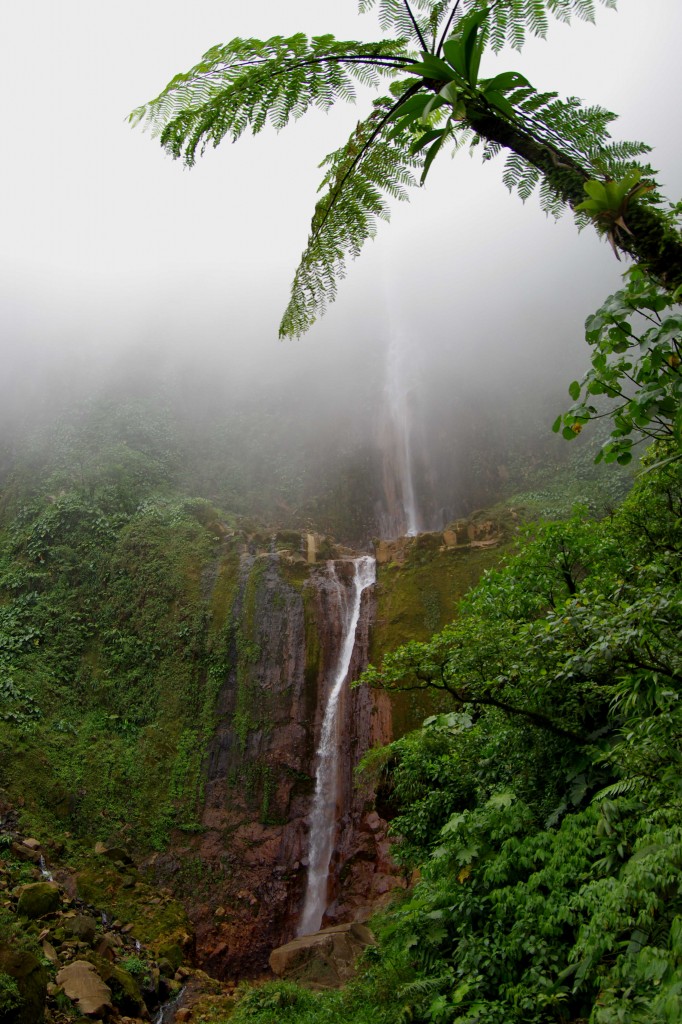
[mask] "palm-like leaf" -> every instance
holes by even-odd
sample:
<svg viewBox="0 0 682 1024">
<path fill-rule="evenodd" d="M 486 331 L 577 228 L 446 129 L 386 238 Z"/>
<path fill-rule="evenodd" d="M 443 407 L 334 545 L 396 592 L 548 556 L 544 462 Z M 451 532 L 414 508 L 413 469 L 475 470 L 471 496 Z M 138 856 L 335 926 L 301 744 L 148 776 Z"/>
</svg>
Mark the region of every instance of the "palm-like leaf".
<svg viewBox="0 0 682 1024">
<path fill-rule="evenodd" d="M 376 102 L 372 114 L 358 125 L 344 146 L 328 156 L 322 164 L 327 169 L 320 189 L 326 189 L 315 207 L 309 238 L 294 279 L 291 298 L 280 325 L 280 336 L 301 336 L 336 296 L 337 282 L 345 276 L 348 258 L 356 258 L 366 240 L 375 234 L 377 219 L 389 219 L 388 197 L 403 200 L 407 198 L 407 188 L 417 183 L 413 170 L 422 165 L 422 155 L 410 153 L 410 141 L 414 138 L 407 129 L 396 130 L 389 116 L 402 102 L 384 98 Z"/>
<path fill-rule="evenodd" d="M 548 30 L 548 13 L 563 22 L 570 22 L 573 16 L 583 20 L 594 21 L 597 3 L 615 10 L 617 0 L 447 0 L 412 0 L 409 4 L 404 0 L 357 0 L 360 14 L 377 7 L 381 27 L 414 42 L 421 36 L 431 50 L 433 40 L 443 28 L 448 32 L 455 28 L 459 19 L 472 11 L 487 9 L 491 46 L 497 51 L 507 44 L 521 50 L 528 33 L 545 38 Z"/>
<path fill-rule="evenodd" d="M 386 40 L 373 43 L 335 40 L 332 36 L 308 37 L 299 34 L 288 38 L 277 36 L 265 41 L 235 38 L 228 45 L 212 47 L 195 67 L 173 79 L 157 98 L 133 111 L 129 117 L 133 124 L 144 122 L 170 154 L 191 166 L 209 143 L 216 147 L 227 135 L 234 141 L 248 128 L 255 134 L 269 121 L 277 129 L 284 127 L 292 117 L 297 119 L 313 106 L 327 111 L 337 99 L 354 101 L 356 82 L 376 87 L 382 76 L 392 75 L 407 62 L 402 45 Z"/>
</svg>

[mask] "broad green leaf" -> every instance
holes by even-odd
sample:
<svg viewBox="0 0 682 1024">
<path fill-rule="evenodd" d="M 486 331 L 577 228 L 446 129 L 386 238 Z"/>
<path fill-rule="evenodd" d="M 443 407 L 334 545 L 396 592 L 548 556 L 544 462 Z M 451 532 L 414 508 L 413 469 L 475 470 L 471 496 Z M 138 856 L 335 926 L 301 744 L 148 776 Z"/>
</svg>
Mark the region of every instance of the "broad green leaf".
<svg viewBox="0 0 682 1024">
<path fill-rule="evenodd" d="M 450 39 L 443 45 L 443 52 L 447 61 L 456 72 L 459 75 L 463 78 L 467 78 L 466 71 L 466 66 L 463 46 L 459 39 Z"/>
<path fill-rule="evenodd" d="M 416 142 L 415 142 L 411 148 L 411 152 L 415 154 L 441 136 L 447 129 L 432 129 L 432 130 L 425 132 L 423 136 Z"/>
<path fill-rule="evenodd" d="M 605 203 L 607 199 L 606 191 L 603 183 L 595 180 L 590 180 L 584 183 L 583 188 L 587 195 L 601 203 Z"/>
<path fill-rule="evenodd" d="M 444 131 L 440 138 L 435 140 L 428 151 L 426 156 L 420 182 L 423 185 L 431 166 L 443 143 L 448 133 Z"/>
<path fill-rule="evenodd" d="M 515 112 L 510 102 L 499 92 L 494 90 L 487 91 L 483 94 L 487 102 L 493 106 L 507 117 L 511 119 L 515 118 Z"/>
<path fill-rule="evenodd" d="M 480 83 L 484 91 L 491 89 L 495 91 L 504 92 L 524 86 L 531 88 L 530 84 L 524 76 L 514 71 L 501 73 L 491 79 L 484 80 Z"/>
</svg>

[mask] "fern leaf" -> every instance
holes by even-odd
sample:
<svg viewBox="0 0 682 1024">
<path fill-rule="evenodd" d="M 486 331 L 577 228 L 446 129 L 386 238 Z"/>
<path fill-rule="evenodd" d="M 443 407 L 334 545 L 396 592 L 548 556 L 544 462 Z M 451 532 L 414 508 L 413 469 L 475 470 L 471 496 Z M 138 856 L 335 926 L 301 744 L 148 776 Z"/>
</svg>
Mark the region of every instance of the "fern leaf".
<svg viewBox="0 0 682 1024">
<path fill-rule="evenodd" d="M 278 130 L 313 107 L 327 110 L 338 98 L 352 102 L 355 97 L 354 81 L 376 87 L 383 76 L 391 76 L 409 61 L 400 43 L 388 40 L 372 43 L 336 40 L 330 35 L 311 38 L 299 34 L 286 38 L 277 36 L 265 41 L 238 38 L 223 46 L 214 47 L 188 72 L 175 76 L 157 98 L 132 112 L 129 119 L 133 124 L 144 123 L 173 157 L 182 158 L 189 167 L 209 143 L 216 147 L 226 136 L 235 141 L 247 129 L 256 134 L 270 121 Z"/>
<path fill-rule="evenodd" d="M 412 135 L 405 129 L 398 132 L 388 118 L 395 105 L 395 101 L 385 98 L 377 101 L 371 115 L 359 124 L 345 145 L 327 157 L 322 165 L 327 168 L 321 187 L 325 192 L 316 205 L 309 238 L 294 279 L 291 298 L 280 325 L 280 336 L 301 336 L 336 296 L 338 281 L 345 276 L 347 261 L 357 256 L 365 242 L 375 234 L 377 221 L 389 217 L 388 197 L 405 201 L 408 188 L 417 184 L 413 170 L 422 165 L 423 156 L 409 152 Z"/>
<path fill-rule="evenodd" d="M 492 3 L 488 0 L 467 0 L 464 6 L 464 11 L 490 7 L 489 20 L 490 34 L 489 38 L 492 49 L 497 52 L 507 44 L 518 50 L 524 46 L 527 32 L 543 38 L 548 34 L 549 24 L 548 14 L 565 23 L 570 23 L 572 16 L 591 21 L 595 21 L 595 0 L 507 0 L 501 3 Z M 617 0 L 600 0 L 601 4 L 607 8 L 615 8 Z"/>
<path fill-rule="evenodd" d="M 409 4 L 402 0 L 359 0 L 358 7 L 360 13 L 364 13 L 378 6 L 379 23 L 383 29 L 395 32 L 397 36 L 417 43 L 422 50 L 422 42 L 432 42 L 436 36 L 439 27 L 452 5 L 452 0 L 445 2 L 441 0 L 412 0 Z"/>
</svg>

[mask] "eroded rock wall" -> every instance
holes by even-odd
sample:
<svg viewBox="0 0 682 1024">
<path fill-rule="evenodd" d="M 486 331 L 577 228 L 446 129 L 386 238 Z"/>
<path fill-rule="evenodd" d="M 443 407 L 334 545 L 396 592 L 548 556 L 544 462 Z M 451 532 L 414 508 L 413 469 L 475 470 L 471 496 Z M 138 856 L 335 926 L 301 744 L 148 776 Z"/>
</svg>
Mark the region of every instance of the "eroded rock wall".
<svg viewBox="0 0 682 1024">
<path fill-rule="evenodd" d="M 220 976 L 254 974 L 266 968 L 270 950 L 293 937 L 305 890 L 309 811 L 314 788 L 315 754 L 324 706 L 325 686 L 342 642 L 343 623 L 336 594 L 323 564 L 310 565 L 284 552 L 242 553 L 239 576 L 227 627 L 228 668 L 218 695 L 216 728 L 208 750 L 201 834 L 175 849 L 186 876 L 188 864 L 195 862 L 201 875 L 192 891 L 191 881 L 184 882 L 196 930 L 198 960 Z M 354 786 L 354 768 L 369 746 L 390 740 L 390 708 L 386 697 L 362 689 L 346 690 L 342 698 L 339 769 L 339 833 L 331 866 L 329 923 L 361 917 L 398 880 L 388 854 L 384 825 L 373 810 L 371 795 Z M 366 663 L 375 600 L 370 590 L 364 596 L 351 672 L 355 679 Z M 335 573 L 349 589 L 352 584 L 352 564 L 338 559 Z"/>
</svg>

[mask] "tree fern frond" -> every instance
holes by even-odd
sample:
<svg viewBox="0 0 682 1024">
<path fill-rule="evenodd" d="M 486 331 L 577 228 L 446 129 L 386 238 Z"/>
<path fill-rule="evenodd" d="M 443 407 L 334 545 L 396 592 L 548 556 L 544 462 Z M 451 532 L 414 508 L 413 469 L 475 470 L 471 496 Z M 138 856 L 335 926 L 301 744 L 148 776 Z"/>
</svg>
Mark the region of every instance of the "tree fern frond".
<svg viewBox="0 0 682 1024">
<path fill-rule="evenodd" d="M 597 802 L 603 800 L 612 800 L 617 797 L 631 794 L 641 792 L 643 784 L 648 781 L 641 776 L 636 776 L 630 778 L 621 780 L 602 789 L 593 797 L 593 802 Z"/>
<path fill-rule="evenodd" d="M 547 178 L 543 178 L 539 192 L 539 199 L 541 208 L 547 215 L 558 219 L 566 208 L 566 204 L 564 200 L 553 187 L 551 182 Z"/>
<path fill-rule="evenodd" d="M 503 182 L 510 191 L 516 191 L 524 203 L 530 197 L 536 186 L 540 176 L 540 171 L 535 167 L 529 164 L 514 152 L 507 157 L 503 174 Z"/>
<path fill-rule="evenodd" d="M 190 166 L 209 143 L 216 147 L 227 135 L 234 141 L 248 128 L 255 134 L 269 121 L 279 130 L 292 118 L 298 118 L 313 106 L 327 111 L 338 98 L 353 102 L 355 96 L 354 81 L 376 87 L 382 76 L 392 76 L 409 61 L 400 42 L 386 40 L 373 43 L 338 41 L 329 35 L 311 38 L 299 34 L 286 38 L 277 36 L 265 41 L 238 38 L 208 51 L 200 63 L 186 73 L 175 76 L 156 99 L 132 112 L 129 119 L 135 124 L 144 122 L 173 157 L 181 157 Z"/>
<path fill-rule="evenodd" d="M 320 189 L 327 188 L 316 205 L 309 238 L 294 279 L 291 298 L 280 325 L 280 336 L 301 336 L 336 296 L 337 282 L 345 276 L 347 261 L 357 256 L 365 242 L 375 234 L 377 220 L 389 218 L 388 196 L 402 201 L 408 198 L 407 189 L 417 183 L 412 170 L 421 166 L 423 161 L 421 154 L 410 154 L 409 145 L 412 137 L 406 129 L 396 131 L 395 125 L 387 120 L 397 104 L 389 98 L 377 100 L 372 114 L 358 125 L 345 145 L 328 156 L 322 165 L 327 167 Z"/>
<path fill-rule="evenodd" d="M 595 0 L 502 0 L 496 4 L 488 0 L 466 0 L 462 13 L 486 7 L 490 8 L 489 19 L 490 45 L 496 53 L 507 44 L 518 50 L 523 48 L 527 33 L 544 38 L 548 34 L 549 24 L 548 13 L 560 21 L 570 23 L 572 16 L 591 21 L 595 21 Z M 617 0 L 598 0 L 606 8 L 615 9 Z"/>
<path fill-rule="evenodd" d="M 508 98 L 514 103 L 524 127 L 538 139 L 581 166 L 588 177 L 605 176 L 619 177 L 631 166 L 634 159 L 649 151 L 649 147 L 642 143 L 630 141 L 613 141 L 608 128 L 617 117 L 613 113 L 599 106 L 584 107 L 579 99 L 572 97 L 562 100 L 554 93 L 537 93 L 533 90 L 523 89 Z"/>
<path fill-rule="evenodd" d="M 524 86 L 508 96 L 525 130 L 537 141 L 545 146 L 558 170 L 569 160 L 575 168 L 580 168 L 585 180 L 596 177 L 619 178 L 635 166 L 649 178 L 655 173 L 648 167 L 644 167 L 634 159 L 649 151 L 643 143 L 611 140 L 609 128 L 616 116 L 598 105 L 586 107 L 574 96 L 562 101 L 555 93 L 537 93 L 532 88 Z M 517 192 L 524 201 L 531 195 L 541 177 L 540 203 L 545 212 L 558 217 L 567 204 L 547 177 L 542 176 L 538 169 L 515 152 L 507 157 L 503 179 L 509 189 Z M 657 200 L 657 194 L 651 191 L 643 201 L 650 203 Z"/>
<path fill-rule="evenodd" d="M 481 153 L 481 157 L 484 162 L 490 161 L 496 156 L 498 155 L 502 148 L 500 143 L 487 141 L 484 145 Z"/>
<path fill-rule="evenodd" d="M 377 6 L 380 25 L 385 30 L 393 31 L 399 36 L 414 42 L 418 42 L 421 50 L 423 41 L 435 48 L 434 44 L 440 25 L 453 5 L 453 0 L 400 0 L 359 0 L 358 9 L 360 13 L 365 13 Z"/>
</svg>

